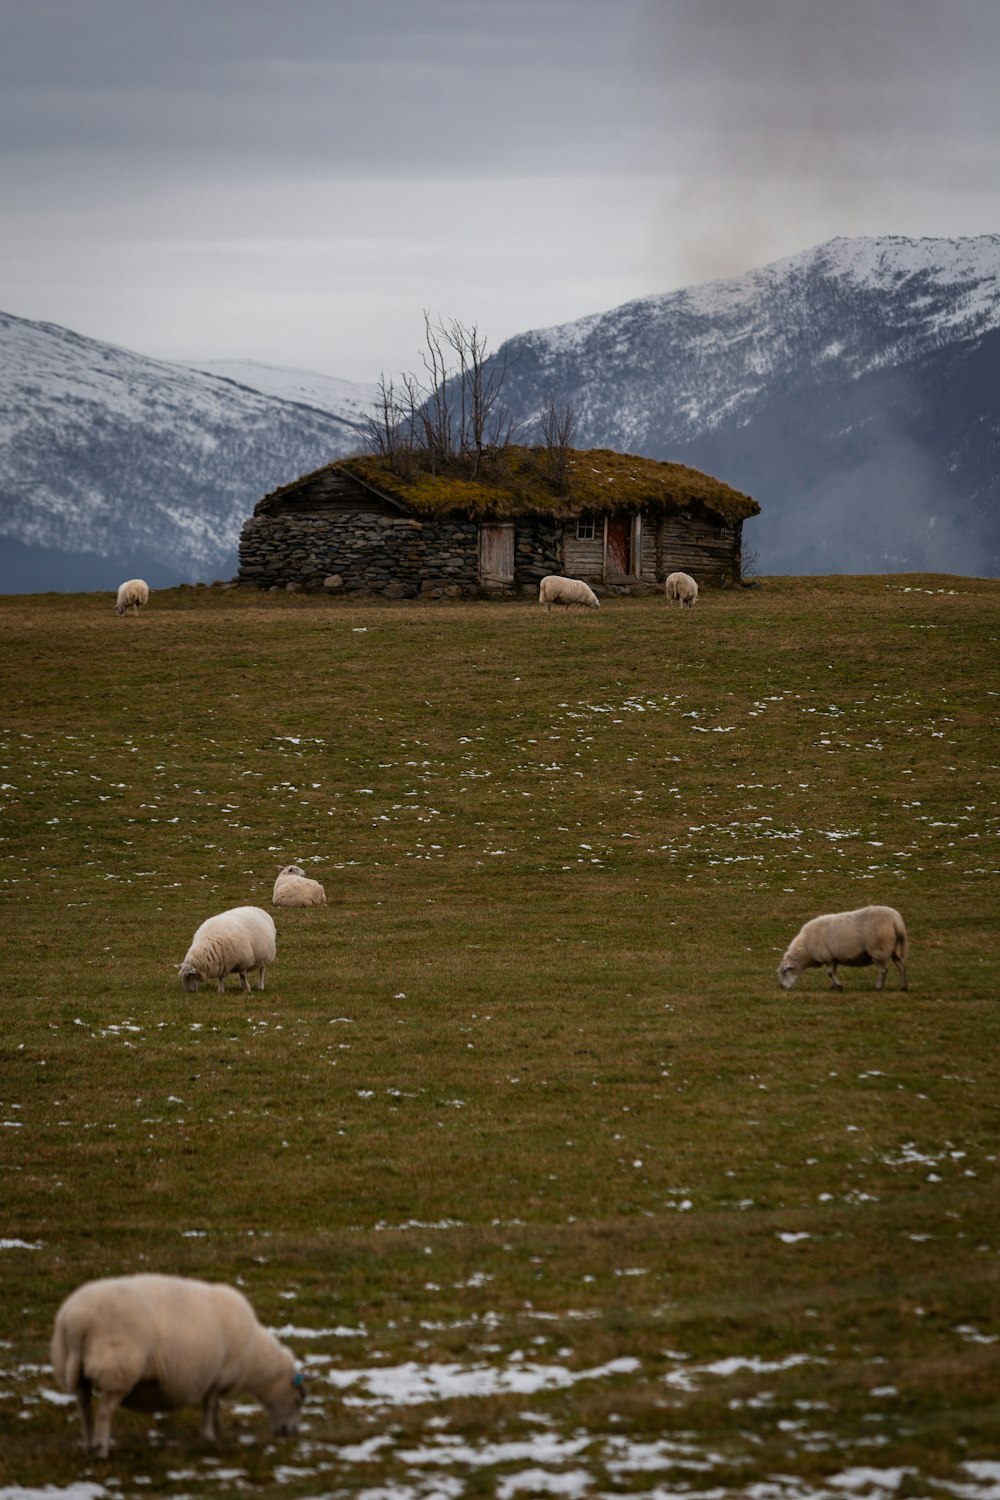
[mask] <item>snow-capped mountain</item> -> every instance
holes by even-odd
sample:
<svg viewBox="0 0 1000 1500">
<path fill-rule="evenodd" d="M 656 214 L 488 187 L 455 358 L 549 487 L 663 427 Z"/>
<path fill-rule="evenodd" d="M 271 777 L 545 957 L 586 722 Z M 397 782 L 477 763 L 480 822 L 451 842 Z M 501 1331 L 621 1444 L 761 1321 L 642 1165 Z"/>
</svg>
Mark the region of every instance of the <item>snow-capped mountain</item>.
<svg viewBox="0 0 1000 1500">
<path fill-rule="evenodd" d="M 0 592 L 30 588 L 109 587 L 138 572 L 156 585 L 234 574 L 239 532 L 257 500 L 271 488 L 361 445 L 357 429 L 342 418 L 303 404 L 266 395 L 212 375 L 144 357 L 54 326 L 0 314 Z"/>
<path fill-rule="evenodd" d="M 743 275 L 637 301 L 560 327 L 537 330 L 507 341 L 504 395 L 526 439 L 550 396 L 572 403 L 575 446 L 605 446 L 690 463 L 755 496 L 763 509 L 743 533 L 765 573 L 933 570 L 1000 575 L 1000 235 L 967 239 L 841 239 Z M 50 325 L 0 315 L 0 590 L 109 587 L 137 572 L 155 584 L 233 574 L 239 530 L 261 494 L 334 457 L 358 450 L 370 386 L 246 361 L 216 361 L 200 370 L 145 358 Z"/>
<path fill-rule="evenodd" d="M 630 303 L 561 327 L 538 330 L 508 341 L 505 397 L 528 432 L 550 394 L 572 403 L 577 446 L 603 446 L 686 462 L 713 473 L 758 498 L 763 512 L 745 531 L 766 572 L 841 572 L 925 568 L 997 574 L 1000 563 L 1000 235 L 966 239 L 839 239 L 748 274 Z"/>
<path fill-rule="evenodd" d="M 230 381 L 268 395 L 313 407 L 353 424 L 364 425 L 378 396 L 376 383 L 357 382 L 309 371 L 250 360 L 217 359 L 208 361 L 186 362 L 186 366 Z"/>
</svg>

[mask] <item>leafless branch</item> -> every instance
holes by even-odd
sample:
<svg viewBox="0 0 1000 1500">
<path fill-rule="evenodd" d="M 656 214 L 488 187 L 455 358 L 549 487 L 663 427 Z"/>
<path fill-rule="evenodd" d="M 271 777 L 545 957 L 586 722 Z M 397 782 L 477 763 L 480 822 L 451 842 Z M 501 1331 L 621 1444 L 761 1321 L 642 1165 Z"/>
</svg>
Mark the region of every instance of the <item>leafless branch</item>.
<svg viewBox="0 0 1000 1500">
<path fill-rule="evenodd" d="M 560 401 L 554 392 L 550 392 L 539 418 L 539 425 L 544 449 L 548 477 L 559 493 L 566 493 L 569 453 L 571 449 L 575 419 L 574 409 L 567 400 Z"/>
</svg>

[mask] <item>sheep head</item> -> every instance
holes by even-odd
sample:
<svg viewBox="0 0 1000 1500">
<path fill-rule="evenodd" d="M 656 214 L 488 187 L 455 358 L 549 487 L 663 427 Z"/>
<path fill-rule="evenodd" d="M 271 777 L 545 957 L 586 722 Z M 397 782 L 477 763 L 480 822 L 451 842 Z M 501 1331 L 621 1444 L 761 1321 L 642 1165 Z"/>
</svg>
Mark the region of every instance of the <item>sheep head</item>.
<svg viewBox="0 0 1000 1500">
<path fill-rule="evenodd" d="M 201 984 L 205 978 L 189 961 L 185 960 L 179 967 L 179 971 L 182 983 L 185 990 L 192 993 L 197 993 Z"/>
<path fill-rule="evenodd" d="M 783 959 L 777 971 L 778 982 L 781 988 L 786 990 L 791 988 L 795 983 L 801 971 L 800 965 L 786 955 Z"/>
<path fill-rule="evenodd" d="M 291 1436 L 296 1432 L 306 1394 L 305 1380 L 301 1371 L 295 1371 L 289 1381 L 287 1377 L 282 1378 L 276 1390 L 269 1394 L 266 1404 L 272 1427 L 272 1433 L 276 1436 Z"/>
</svg>

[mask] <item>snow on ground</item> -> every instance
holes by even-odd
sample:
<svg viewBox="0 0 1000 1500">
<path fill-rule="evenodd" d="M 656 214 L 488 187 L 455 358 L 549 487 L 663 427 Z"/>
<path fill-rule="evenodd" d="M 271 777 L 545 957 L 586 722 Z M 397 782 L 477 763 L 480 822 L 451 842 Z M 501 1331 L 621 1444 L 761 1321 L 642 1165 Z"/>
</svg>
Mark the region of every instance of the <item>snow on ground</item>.
<svg viewBox="0 0 1000 1500">
<path fill-rule="evenodd" d="M 107 1497 L 111 1492 L 100 1484 L 88 1482 L 78 1482 L 65 1487 L 50 1485 L 39 1487 L 22 1487 L 17 1485 L 0 1489 L 0 1500 L 101 1500 L 101 1497 Z"/>
<path fill-rule="evenodd" d="M 348 1495 L 375 1500 L 455 1500 L 491 1492 L 500 1500 L 551 1495 L 610 1500 L 638 1482 L 648 1500 L 887 1500 L 922 1486 L 928 1494 L 963 1500 L 1000 1500 L 1000 1461 L 968 1461 L 951 1480 L 924 1478 L 916 1468 L 849 1460 L 843 1444 L 814 1423 L 828 1410 L 827 1403 L 800 1403 L 802 1420 L 782 1424 L 792 1445 L 804 1452 L 829 1454 L 832 1470 L 822 1481 L 806 1481 L 782 1472 L 754 1481 L 759 1459 L 752 1433 L 728 1432 L 724 1438 L 690 1429 L 670 1437 L 637 1439 L 610 1431 L 556 1431 L 552 1415 L 534 1408 L 535 1399 L 580 1382 L 604 1380 L 626 1393 L 641 1361 L 626 1356 L 585 1370 L 526 1362 L 516 1353 L 498 1366 L 407 1362 L 393 1367 L 318 1368 L 335 1355 L 310 1356 L 309 1396 L 298 1438 L 273 1447 L 275 1489 L 315 1479 L 315 1498 Z M 158 1491 L 172 1497 L 245 1492 L 246 1472 L 225 1455 L 217 1456 L 198 1448 L 185 1453 L 181 1465 L 168 1471 L 169 1488 Z M 519 1411 L 509 1410 L 508 1429 L 516 1422 L 516 1436 L 468 1436 L 449 1431 L 448 1400 L 495 1399 L 499 1394 L 523 1399 Z M 768 1387 L 743 1405 L 770 1403 L 776 1376 L 807 1358 L 799 1354 L 778 1362 L 734 1356 L 684 1370 L 686 1388 L 736 1375 L 766 1377 Z M 26 1364 L 0 1370 L 0 1399 L 19 1403 L 21 1419 L 30 1424 L 40 1403 L 59 1399 L 72 1408 L 72 1400 L 48 1389 L 49 1369 Z M 120 1475 L 103 1483 L 0 1488 L 0 1500 L 108 1500 L 122 1494 Z M 366 1439 L 338 1445 L 314 1435 L 326 1413 L 353 1405 L 358 1421 L 368 1417 L 376 1430 Z M 254 1404 L 230 1404 L 223 1423 L 231 1446 L 237 1422 L 243 1425 L 236 1442 L 255 1446 L 262 1439 L 261 1414 Z M 387 1419 L 392 1406 L 426 1406 L 421 1431 L 402 1434 Z M 895 1417 L 884 1405 L 874 1411 L 868 1450 L 889 1444 Z M 169 1415 L 149 1422 L 149 1443 L 155 1449 L 172 1442 Z M 76 1441 L 76 1410 L 66 1410 L 66 1441 Z M 342 1330 L 297 1330 L 335 1340 Z M 375 1465 L 381 1472 L 380 1482 L 364 1486 Z M 133 1486 L 149 1482 L 133 1471 Z"/>
<path fill-rule="evenodd" d="M 573 1372 L 560 1365 L 544 1365 L 511 1361 L 506 1368 L 486 1365 L 463 1366 L 458 1363 L 420 1365 L 412 1361 L 390 1368 L 330 1370 L 324 1378 L 339 1390 L 352 1389 L 344 1404 L 410 1405 L 433 1401 L 514 1393 L 524 1395 L 568 1387 L 580 1381 L 633 1373 L 639 1368 L 639 1361 L 628 1356 L 591 1369 Z M 353 1387 L 360 1387 L 361 1394 L 354 1393 Z"/>
</svg>

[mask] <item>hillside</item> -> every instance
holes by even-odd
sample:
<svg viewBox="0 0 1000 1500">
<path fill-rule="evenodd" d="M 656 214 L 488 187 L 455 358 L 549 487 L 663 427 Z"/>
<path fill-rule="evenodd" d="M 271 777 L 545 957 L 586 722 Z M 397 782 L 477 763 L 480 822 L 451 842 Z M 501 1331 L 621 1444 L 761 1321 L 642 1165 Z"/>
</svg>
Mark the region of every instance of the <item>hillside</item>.
<svg viewBox="0 0 1000 1500">
<path fill-rule="evenodd" d="M 608 598 L 600 611 L 555 617 L 528 603 L 346 604 L 316 596 L 182 589 L 155 593 L 141 617 L 118 619 L 102 596 L 0 598 L 0 894 L 6 903 L 0 1346 L 0 1495 L 78 1499 L 375 1496 L 407 1500 L 626 1495 L 757 1500 L 995 1500 L 1000 1340 L 1000 1114 L 996 635 L 1000 582 L 913 576 L 781 581 L 704 596 L 692 613 L 649 599 Z M 309 1396 L 299 1436 L 273 1443 L 253 1401 L 225 1399 L 218 1448 L 199 1438 L 200 1411 L 116 1413 L 110 1464 L 82 1455 L 75 1403 L 56 1389 L 47 1354 L 55 1308 L 85 1278 L 152 1269 L 237 1283 L 306 1369 Z M 175 969 L 203 918 L 240 903 L 269 907 L 276 869 L 294 860 L 326 886 L 327 908 L 274 911 L 279 946 L 264 989 L 184 992 Z M 815 969 L 781 992 L 775 969 L 805 918 L 874 901 L 898 907 L 910 929 L 909 992 L 863 968 L 841 970 L 842 995 Z"/>
<path fill-rule="evenodd" d="M 217 359 L 206 361 L 190 361 L 181 367 L 196 369 L 271 396 L 314 407 L 349 424 L 363 426 L 376 400 L 377 384 L 347 380 L 313 371 L 275 365 L 255 360 Z"/>
<path fill-rule="evenodd" d="M 357 431 L 344 420 L 306 406 L 264 395 L 220 378 L 140 356 L 54 326 L 0 314 L 0 592 L 42 587 L 110 587 L 122 577 L 144 570 L 156 584 L 233 575 L 240 527 L 262 492 L 292 475 L 358 447 Z"/>
<path fill-rule="evenodd" d="M 528 333 L 506 343 L 507 395 L 516 418 L 530 427 L 551 392 L 573 404 L 577 445 L 611 447 L 691 464 L 757 496 L 763 511 L 751 534 L 765 571 L 825 573 L 930 567 L 993 575 L 1000 571 L 1000 235 L 967 240 L 841 239 L 738 277 L 641 300 L 567 325 Z"/>
</svg>

